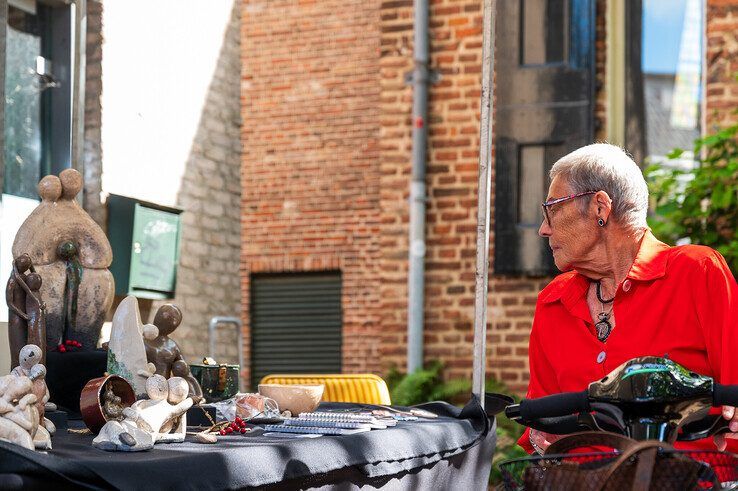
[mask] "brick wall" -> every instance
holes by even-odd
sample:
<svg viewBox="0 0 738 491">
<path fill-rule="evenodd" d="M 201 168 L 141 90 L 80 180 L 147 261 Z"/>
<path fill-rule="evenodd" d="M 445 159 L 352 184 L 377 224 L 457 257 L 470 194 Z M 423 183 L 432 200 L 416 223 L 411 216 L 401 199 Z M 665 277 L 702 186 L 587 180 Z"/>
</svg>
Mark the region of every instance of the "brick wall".
<svg viewBox="0 0 738 491">
<path fill-rule="evenodd" d="M 738 83 L 735 78 L 738 73 L 738 0 L 707 0 L 706 23 L 706 85 L 705 89 L 706 99 L 706 131 L 712 131 L 716 127 L 738 122 L 735 111 L 738 106 Z"/>
<path fill-rule="evenodd" d="M 381 0 L 377 2 L 355 2 L 358 10 L 346 7 L 335 13 L 333 2 L 281 1 L 277 3 L 246 2 L 243 13 L 243 221 L 242 288 L 244 321 L 248 323 L 249 277 L 252 272 L 340 269 L 344 272 L 344 370 L 385 372 L 393 364 L 404 370 L 406 361 L 408 192 L 410 179 L 412 89 L 403 80 L 412 69 L 413 0 Z M 472 365 L 479 117 L 482 41 L 482 2 L 478 0 L 432 0 L 430 23 L 432 66 L 442 74 L 442 80 L 431 88 L 429 107 L 429 138 L 427 223 L 425 360 L 440 359 L 446 364 L 446 377 L 470 377 Z M 490 282 L 488 371 L 518 391 L 527 385 L 527 343 L 537 294 L 550 279 L 493 277 Z M 329 183 L 341 177 L 342 173 L 363 169 L 352 189 L 338 195 Z M 597 116 L 605 122 L 604 90 L 598 90 Z M 597 29 L 598 46 L 604 47 L 605 23 L 600 17 Z M 356 219 L 356 195 L 363 198 L 365 219 Z M 353 342 L 359 319 L 364 320 L 363 337 L 357 347 Z M 604 81 L 604 51 L 597 56 L 598 79 Z M 357 255 L 352 266 L 345 262 L 347 251 Z M 360 160 L 350 149 L 366 146 Z M 320 36 L 315 33 L 315 19 L 322 19 Z M 341 105 L 343 120 L 335 117 L 335 105 Z M 604 14 L 606 0 L 598 0 L 598 11 Z M 357 235 L 356 226 L 363 227 L 370 236 Z M 337 71 L 345 75 L 340 81 L 334 77 Z"/>
<path fill-rule="evenodd" d="M 476 191 L 479 136 L 479 113 L 482 41 L 481 12 L 482 2 L 476 0 L 431 2 L 430 20 L 431 68 L 441 72 L 442 80 L 431 88 L 429 104 L 429 146 L 427 168 L 426 297 L 424 349 L 426 360 L 439 359 L 445 362 L 448 376 L 468 375 L 471 371 L 477 198 Z M 382 302 L 383 324 L 382 362 L 385 369 L 394 364 L 404 370 L 406 359 L 408 194 L 410 170 L 412 88 L 403 82 L 404 74 L 412 70 L 413 1 L 383 1 L 381 8 L 382 34 L 381 196 L 382 220 Z"/>
<path fill-rule="evenodd" d="M 426 284 L 425 358 L 443 360 L 447 377 L 470 377 L 473 359 L 474 282 L 476 251 L 477 172 L 479 145 L 479 109 L 482 45 L 481 16 L 482 2 L 473 0 L 460 1 L 439 0 L 431 2 L 431 66 L 442 74 L 442 81 L 431 88 L 429 112 L 429 137 Z M 413 11 L 411 0 L 383 2 L 381 8 L 382 36 L 381 150 L 382 268 L 382 362 L 385 369 L 393 364 L 405 369 L 406 331 L 408 190 L 410 170 L 412 89 L 403 83 L 403 75 L 412 69 Z M 490 277 L 488 310 L 488 372 L 519 392 L 527 387 L 527 344 L 537 295 L 550 278 Z M 596 72 L 598 83 L 596 117 L 601 123 L 595 136 L 604 139 L 606 113 L 605 90 L 605 0 L 598 0 Z M 490 255 L 494 258 L 494 234 L 492 225 Z M 494 176 L 491 194 L 494 203 Z"/>
<path fill-rule="evenodd" d="M 102 164 L 101 130 L 102 60 L 102 26 L 103 4 L 101 0 L 92 0 L 87 2 L 86 64 L 84 143 L 84 179 L 83 202 L 84 208 L 99 225 L 105 229 L 106 219 L 106 211 L 100 199 Z"/>
<path fill-rule="evenodd" d="M 379 181 L 379 4 L 372 0 L 251 0 L 243 3 L 241 108 L 243 117 L 242 200 L 241 305 L 248 339 L 250 274 L 260 272 L 297 272 L 341 269 L 343 279 L 342 302 L 344 331 L 342 359 L 344 372 L 379 371 Z"/>
</svg>

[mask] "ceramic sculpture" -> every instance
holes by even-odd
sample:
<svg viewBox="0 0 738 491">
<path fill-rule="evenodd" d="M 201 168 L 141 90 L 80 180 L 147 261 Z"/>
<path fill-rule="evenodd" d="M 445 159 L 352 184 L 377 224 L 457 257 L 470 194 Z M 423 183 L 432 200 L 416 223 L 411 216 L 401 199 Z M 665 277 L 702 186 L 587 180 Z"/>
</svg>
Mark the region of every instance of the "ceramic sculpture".
<svg viewBox="0 0 738 491">
<path fill-rule="evenodd" d="M 31 450 L 35 448 L 34 438 L 37 432 L 39 420 L 37 411 L 34 406 L 36 402 L 36 397 L 32 392 L 32 382 L 29 377 L 8 375 L 0 378 L 0 439 L 5 440 Z"/>
<path fill-rule="evenodd" d="M 48 399 L 48 392 L 44 380 L 46 372 L 45 367 L 37 362 L 41 359 L 41 349 L 34 345 L 27 345 L 20 350 L 19 359 L 20 365 L 14 368 L 10 374 L 0 378 L 0 439 L 19 445 L 30 450 L 39 449 L 46 450 L 51 448 L 51 434 L 54 430 L 54 425 L 43 417 L 44 409 L 44 404 Z"/>
<path fill-rule="evenodd" d="M 166 378 L 171 377 L 174 368 L 177 375 L 185 379 L 190 388 L 189 395 L 197 404 L 202 398 L 202 390 L 198 382 L 191 374 L 177 343 L 168 336 L 181 324 L 182 314 L 179 308 L 172 304 L 164 304 L 158 309 L 153 322 L 155 329 L 151 326 L 144 326 L 144 339 L 148 361 L 154 364 L 156 373 Z"/>
<path fill-rule="evenodd" d="M 40 291 L 46 305 L 46 339 L 50 350 L 64 345 L 68 339 L 81 343 L 82 349 L 95 349 L 106 313 L 112 304 L 114 293 L 114 284 L 112 275 L 108 269 L 112 262 L 112 249 L 103 231 L 76 202 L 75 197 L 82 188 L 82 178 L 77 170 L 67 169 L 60 173 L 59 177 L 51 175 L 44 177 L 39 183 L 38 190 L 42 201 L 19 228 L 12 247 L 13 258 L 27 253 L 36 270 L 43 279 Z"/>
<path fill-rule="evenodd" d="M 28 275 L 36 272 L 29 254 L 20 254 L 14 259 L 12 271 L 6 286 L 6 302 L 9 310 L 8 321 L 8 333 L 11 358 L 11 369 L 18 365 L 18 355 L 20 351 L 29 341 L 29 316 L 27 312 L 27 297 L 34 294 L 28 286 Z M 35 328 L 38 329 L 42 327 L 39 322 L 35 322 Z M 41 305 L 40 299 L 36 298 L 37 304 Z"/>
<path fill-rule="evenodd" d="M 146 396 L 146 379 L 153 374 L 155 370 L 154 366 L 148 363 L 142 332 L 143 327 L 141 321 L 137 299 L 132 296 L 126 296 L 116 310 L 113 318 L 110 339 L 108 346 L 108 354 L 107 369 L 108 373 L 118 375 L 126 379 L 132 386 L 137 398 L 142 398 Z"/>
<path fill-rule="evenodd" d="M 148 379 L 146 385 L 148 399 L 140 400 L 123 410 L 124 419 L 120 421 L 108 421 L 93 441 L 93 445 L 101 449 L 111 451 L 135 451 L 151 449 L 156 442 L 183 442 L 186 434 L 186 412 L 193 404 L 192 399 L 187 396 L 189 389 L 187 382 L 178 376 L 166 380 L 163 376 L 156 374 Z"/>
<path fill-rule="evenodd" d="M 45 414 L 47 405 L 53 407 L 54 405 L 48 402 L 50 395 L 45 381 L 46 373 L 46 367 L 40 362 L 43 358 L 43 352 L 40 347 L 32 344 L 28 344 L 21 349 L 19 355 L 19 365 L 13 368 L 11 375 L 18 377 L 28 377 L 32 382 L 32 387 L 31 391 L 36 397 L 36 401 L 35 405 L 38 415 L 39 424 L 43 426 L 52 436 L 55 432 L 55 426 L 51 421 L 45 418 Z"/>
</svg>

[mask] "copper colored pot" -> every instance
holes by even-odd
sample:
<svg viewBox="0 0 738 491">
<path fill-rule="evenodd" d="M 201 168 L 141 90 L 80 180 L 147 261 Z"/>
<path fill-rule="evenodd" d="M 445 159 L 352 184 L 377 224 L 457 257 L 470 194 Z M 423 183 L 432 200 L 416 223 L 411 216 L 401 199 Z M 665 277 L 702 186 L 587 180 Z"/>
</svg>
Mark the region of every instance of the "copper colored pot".
<svg viewBox="0 0 738 491">
<path fill-rule="evenodd" d="M 107 420 L 102 409 L 102 401 L 101 397 L 106 383 L 111 384 L 114 394 L 121 398 L 121 402 L 124 407 L 130 407 L 136 400 L 135 393 L 130 383 L 121 377 L 116 375 L 108 375 L 108 376 L 92 379 L 83 387 L 80 397 L 80 409 L 83 420 L 89 429 L 94 433 L 98 433 Z"/>
</svg>

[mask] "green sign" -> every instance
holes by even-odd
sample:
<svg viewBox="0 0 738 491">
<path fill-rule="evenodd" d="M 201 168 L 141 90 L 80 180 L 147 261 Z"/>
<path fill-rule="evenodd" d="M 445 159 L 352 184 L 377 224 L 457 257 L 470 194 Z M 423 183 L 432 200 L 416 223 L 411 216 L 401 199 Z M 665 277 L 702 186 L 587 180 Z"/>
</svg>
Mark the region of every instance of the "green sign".
<svg viewBox="0 0 738 491">
<path fill-rule="evenodd" d="M 129 287 L 131 291 L 140 289 L 164 292 L 173 292 L 175 288 L 178 253 L 180 222 L 179 215 L 169 212 L 146 207 L 137 203 L 135 207 L 131 253 L 130 282 Z"/>
</svg>

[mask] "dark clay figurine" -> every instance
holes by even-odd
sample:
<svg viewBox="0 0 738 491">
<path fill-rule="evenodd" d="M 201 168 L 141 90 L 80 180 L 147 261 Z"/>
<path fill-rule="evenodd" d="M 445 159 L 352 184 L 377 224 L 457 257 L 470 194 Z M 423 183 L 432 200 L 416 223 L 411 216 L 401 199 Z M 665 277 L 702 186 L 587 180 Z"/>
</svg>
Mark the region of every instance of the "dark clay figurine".
<svg viewBox="0 0 738 491">
<path fill-rule="evenodd" d="M 62 335 L 58 345 L 65 345 L 70 335 L 76 331 L 77 308 L 78 304 L 79 287 L 82 277 L 83 269 L 79 261 L 77 246 L 71 241 L 65 241 L 60 243 L 57 249 L 58 256 L 65 262 L 66 268 L 66 281 L 64 291 L 64 302 L 62 318 L 63 320 L 63 326 Z"/>
<path fill-rule="evenodd" d="M 45 365 L 46 341 L 45 312 L 45 306 L 41 298 L 40 291 L 42 281 L 41 276 L 37 273 L 33 272 L 26 275 L 26 283 L 31 292 L 26 295 L 25 312 L 28 317 L 27 324 L 28 328 L 27 335 L 27 344 L 35 345 L 41 348 L 41 359 L 40 363 Z"/>
<path fill-rule="evenodd" d="M 189 396 L 197 403 L 202 396 L 202 390 L 196 379 L 189 373 L 189 369 L 176 342 L 168 337 L 182 322 L 182 314 L 179 308 L 172 304 L 164 304 L 157 311 L 153 323 L 158 328 L 158 336 L 152 339 L 144 338 L 148 363 L 153 363 L 156 368 L 156 374 L 162 375 L 167 379 L 173 375 L 173 367 L 176 371 L 176 376 L 181 376 L 187 381 L 190 388 Z"/>
<path fill-rule="evenodd" d="M 29 290 L 26 281 L 26 271 L 35 272 L 29 254 L 20 254 L 13 262 L 13 270 L 7 283 L 6 290 L 6 301 L 9 309 L 8 324 L 8 333 L 11 356 L 11 369 L 19 365 L 18 353 L 27 344 L 28 332 L 27 328 L 28 322 L 28 316 L 26 313 L 26 297 Z"/>
</svg>

